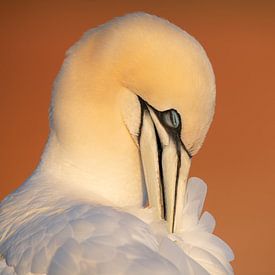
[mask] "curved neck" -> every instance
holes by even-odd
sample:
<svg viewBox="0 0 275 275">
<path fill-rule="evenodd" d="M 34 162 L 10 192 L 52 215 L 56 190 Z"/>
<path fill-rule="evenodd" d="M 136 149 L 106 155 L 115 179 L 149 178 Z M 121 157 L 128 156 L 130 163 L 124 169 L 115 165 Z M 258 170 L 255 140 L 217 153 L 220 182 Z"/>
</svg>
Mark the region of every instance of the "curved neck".
<svg viewBox="0 0 275 275">
<path fill-rule="evenodd" d="M 120 147 L 118 141 L 115 136 L 112 143 L 109 139 L 109 146 L 105 147 L 99 142 L 93 148 L 89 148 L 90 155 L 77 155 L 66 148 L 59 142 L 54 132 L 52 131 L 45 149 L 40 163 L 38 169 L 39 173 L 43 173 L 50 174 L 55 180 L 51 183 L 54 188 L 66 191 L 69 195 L 97 203 L 104 203 L 110 205 L 119 207 L 132 206 L 140 206 L 144 204 L 144 190 L 142 176 L 140 168 L 140 159 L 138 150 L 131 139 L 126 139 Z M 111 144 L 113 144 L 113 150 L 110 150 Z"/>
</svg>

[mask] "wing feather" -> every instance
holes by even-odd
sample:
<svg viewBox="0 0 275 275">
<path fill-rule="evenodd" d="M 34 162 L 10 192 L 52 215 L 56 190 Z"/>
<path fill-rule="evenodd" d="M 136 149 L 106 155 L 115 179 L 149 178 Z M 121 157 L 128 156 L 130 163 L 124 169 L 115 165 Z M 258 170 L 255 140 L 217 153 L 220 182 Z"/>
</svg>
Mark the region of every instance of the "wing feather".
<svg viewBox="0 0 275 275">
<path fill-rule="evenodd" d="M 7 263 L 8 269 L 14 269 L 17 274 L 45 274 L 49 275 L 92 274 L 109 274 L 112 269 L 112 274 L 129 274 L 129 271 L 134 267 L 139 274 L 148 274 L 154 270 L 160 270 L 160 274 L 179 274 L 178 269 L 164 257 L 158 253 L 158 244 L 155 238 L 146 224 L 134 216 L 130 214 L 116 210 L 110 207 L 89 205 L 73 205 L 55 213 L 47 213 L 48 216 L 33 218 L 31 221 L 20 228 L 8 239 L 1 243 L 0 250 L 4 252 L 4 256 Z M 152 262 L 147 262 L 149 258 Z"/>
<path fill-rule="evenodd" d="M 16 200 L 8 199 L 0 207 L 0 217 L 4 218 L 0 239 L 0 252 L 5 260 L 0 258 L 0 275 L 68 275 L 73 274 L 90 275 L 129 274 L 133 275 L 174 274 L 202 275 L 211 274 L 234 274 L 229 262 L 234 258 L 233 252 L 228 245 L 212 233 L 215 227 L 215 221 L 210 213 L 205 212 L 201 215 L 207 188 L 204 182 L 196 178 L 191 178 L 187 184 L 183 217 L 183 229 L 176 234 L 168 236 L 164 222 L 152 220 L 147 224 L 133 214 L 126 213 L 111 207 L 82 203 L 60 199 L 52 201 L 43 200 L 44 205 L 39 205 L 39 198 L 35 196 L 35 203 L 23 201 L 26 206 L 25 211 L 23 208 L 13 207 L 14 218 L 10 220 L 11 226 L 7 221 L 9 214 L 9 203 L 15 204 Z M 149 218 L 149 209 L 144 220 Z"/>
</svg>

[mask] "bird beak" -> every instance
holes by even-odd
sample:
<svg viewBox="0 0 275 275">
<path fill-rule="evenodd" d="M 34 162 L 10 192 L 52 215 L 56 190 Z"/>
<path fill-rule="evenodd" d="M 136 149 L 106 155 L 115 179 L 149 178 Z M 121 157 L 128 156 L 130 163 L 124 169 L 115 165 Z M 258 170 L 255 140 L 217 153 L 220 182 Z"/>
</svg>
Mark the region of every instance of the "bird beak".
<svg viewBox="0 0 275 275">
<path fill-rule="evenodd" d="M 154 209 L 159 219 L 164 219 L 167 223 L 168 231 L 171 233 L 177 232 L 181 229 L 185 192 L 187 179 L 191 163 L 191 157 L 184 145 L 181 141 L 180 136 L 175 129 L 171 129 L 165 125 L 161 118 L 161 113 L 140 98 L 142 113 L 139 141 L 141 161 L 143 169 L 143 174 L 147 190 L 148 202 L 148 206 Z"/>
</svg>

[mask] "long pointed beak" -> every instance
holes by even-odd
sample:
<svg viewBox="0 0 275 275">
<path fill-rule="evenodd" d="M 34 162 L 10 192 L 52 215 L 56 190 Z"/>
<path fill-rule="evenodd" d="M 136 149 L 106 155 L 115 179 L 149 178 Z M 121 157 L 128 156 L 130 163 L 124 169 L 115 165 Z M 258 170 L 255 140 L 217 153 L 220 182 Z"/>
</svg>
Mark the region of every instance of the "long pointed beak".
<svg viewBox="0 0 275 275">
<path fill-rule="evenodd" d="M 140 146 L 140 152 L 145 182 L 147 190 L 149 208 L 150 207 L 154 208 L 158 217 L 167 221 L 168 231 L 172 233 L 181 230 L 181 220 L 183 215 L 184 197 L 187 179 L 191 163 L 191 159 L 184 145 L 179 138 L 180 135 L 175 135 L 166 128 L 164 126 L 156 112 L 158 112 L 142 100 L 142 125 L 141 125 L 139 142 Z"/>
</svg>

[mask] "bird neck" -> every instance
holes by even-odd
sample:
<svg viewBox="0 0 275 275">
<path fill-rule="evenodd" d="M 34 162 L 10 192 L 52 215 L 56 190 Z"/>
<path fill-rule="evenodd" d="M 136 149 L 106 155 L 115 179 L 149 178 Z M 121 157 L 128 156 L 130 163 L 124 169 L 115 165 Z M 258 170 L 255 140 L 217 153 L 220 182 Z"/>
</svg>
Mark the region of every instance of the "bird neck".
<svg viewBox="0 0 275 275">
<path fill-rule="evenodd" d="M 102 203 L 113 206 L 120 207 L 139 207 L 145 204 L 145 195 L 142 172 L 140 168 L 140 159 L 138 150 L 129 139 L 121 147 L 114 136 L 108 147 L 99 143 L 92 148 L 89 148 L 89 156 L 82 154 L 76 154 L 63 146 L 58 139 L 54 132 L 52 131 L 38 167 L 37 172 L 48 175 L 54 179 L 47 184 L 53 185 L 52 188 L 68 193 L 68 196 L 72 196 L 96 203 Z"/>
</svg>

